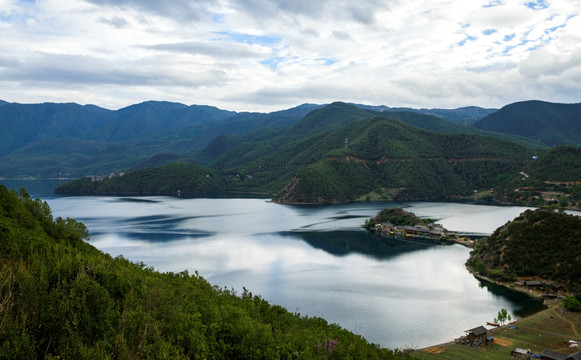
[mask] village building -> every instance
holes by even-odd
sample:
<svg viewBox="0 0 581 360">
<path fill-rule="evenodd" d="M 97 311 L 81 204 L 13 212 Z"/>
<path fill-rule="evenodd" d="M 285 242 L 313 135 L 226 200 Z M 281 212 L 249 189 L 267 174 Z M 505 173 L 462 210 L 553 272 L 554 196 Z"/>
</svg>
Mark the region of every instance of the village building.
<svg viewBox="0 0 581 360">
<path fill-rule="evenodd" d="M 526 287 L 529 288 L 538 288 L 544 285 L 543 284 L 541 281 L 537 280 L 526 280 L 528 281 L 524 281 Z"/>
<path fill-rule="evenodd" d="M 488 329 L 481 325 L 481 326 L 474 328 L 475 329 L 466 330 L 466 336 L 470 342 L 478 341 L 482 343 L 486 342 L 488 334 Z"/>
<path fill-rule="evenodd" d="M 516 359 L 529 359 L 530 357 L 530 350 L 527 350 L 519 348 L 515 348 L 515 349 L 511 351 L 511 357 L 515 358 Z"/>
</svg>

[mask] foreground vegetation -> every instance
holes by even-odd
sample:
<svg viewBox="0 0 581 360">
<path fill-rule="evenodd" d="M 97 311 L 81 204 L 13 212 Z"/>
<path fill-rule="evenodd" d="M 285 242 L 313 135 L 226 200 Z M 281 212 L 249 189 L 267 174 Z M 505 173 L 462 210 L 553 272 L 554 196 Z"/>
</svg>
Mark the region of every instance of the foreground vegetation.
<svg viewBox="0 0 581 360">
<path fill-rule="evenodd" d="M 75 359 L 288 359 L 298 358 L 319 359 L 403 359 L 409 356 L 370 344 L 360 337 L 324 320 L 291 313 L 279 306 L 272 306 L 262 299 L 246 291 L 237 296 L 234 291 L 214 287 L 197 274 L 179 273 L 160 273 L 142 264 L 132 263 L 121 257 L 112 258 L 87 244 L 88 232 L 84 225 L 72 219 L 53 218 L 48 204 L 30 198 L 23 189 L 19 194 L 0 185 L 0 359 L 60 358 Z"/>
</svg>

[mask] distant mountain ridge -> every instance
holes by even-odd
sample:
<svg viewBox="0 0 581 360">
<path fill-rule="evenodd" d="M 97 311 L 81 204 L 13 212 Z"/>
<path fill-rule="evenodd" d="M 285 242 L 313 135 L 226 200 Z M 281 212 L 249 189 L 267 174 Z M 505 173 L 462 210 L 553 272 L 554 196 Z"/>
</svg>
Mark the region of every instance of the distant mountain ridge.
<svg viewBox="0 0 581 360">
<path fill-rule="evenodd" d="M 0 177 L 29 176 L 51 177 L 62 176 L 78 177 L 86 175 L 125 171 L 135 165 L 163 153 L 183 154 L 205 147 L 216 137 L 223 134 L 241 134 L 269 127 L 289 127 L 317 106 L 309 104 L 268 114 L 258 113 L 239 113 L 202 105 L 187 105 L 167 102 L 149 101 L 113 111 L 90 105 L 44 103 L 36 104 L 0 103 Z"/>
<path fill-rule="evenodd" d="M 432 115 L 451 122 L 467 126 L 471 126 L 479 120 L 492 113 L 496 112 L 499 109 L 493 108 L 483 108 L 475 106 L 470 106 L 453 109 L 440 109 L 436 108 L 428 109 L 424 108 L 420 109 L 416 109 L 405 107 L 373 106 L 355 105 L 367 109 L 382 112 L 412 112 L 427 115 Z"/>
<path fill-rule="evenodd" d="M 144 169 L 97 183 L 84 179 L 62 186 L 58 192 L 64 194 L 106 194 L 206 196 L 223 194 L 244 193 L 278 194 L 274 201 L 285 203 L 335 203 L 352 201 L 370 194 L 385 194 L 387 199 L 407 200 L 412 199 L 441 199 L 469 194 L 476 188 L 489 188 L 495 185 L 496 177 L 503 173 L 517 173 L 531 156 L 532 150 L 509 141 L 472 134 L 444 134 L 418 128 L 398 120 L 379 116 L 374 112 L 343 103 L 334 103 L 310 113 L 291 128 L 272 137 L 257 141 L 241 142 L 225 152 L 209 167 L 205 168 L 189 164 L 179 163 L 152 169 Z M 427 115 L 411 114 L 422 118 Z"/>
<path fill-rule="evenodd" d="M 204 105 L 188 105 L 163 101 L 148 101 L 116 110 L 110 110 L 91 105 L 45 103 L 41 104 L 26 104 L 12 103 L 0 101 L 0 177 L 38 176 L 43 177 L 77 177 L 86 175 L 125 172 L 130 169 L 155 166 L 179 160 L 221 169 L 242 165 L 267 154 L 279 151 L 311 136 L 365 118 L 380 116 L 398 119 L 411 125 L 436 132 L 454 134 L 464 133 L 495 136 L 529 146 L 543 147 L 536 138 L 519 137 L 503 128 L 490 127 L 494 132 L 484 132 L 480 129 L 465 125 L 468 119 L 476 119 L 494 110 L 471 107 L 452 109 L 411 109 L 337 103 L 334 108 L 326 105 L 305 104 L 289 109 L 267 113 L 234 112 Z M 576 130 L 570 127 L 562 131 L 574 135 L 564 143 L 574 143 Z"/>
<path fill-rule="evenodd" d="M 563 104 L 532 100 L 510 104 L 474 123 L 475 128 L 488 131 L 492 131 L 523 136 L 549 146 L 554 146 L 562 144 L 580 146 L 581 142 L 581 103 L 571 104 Z"/>
</svg>

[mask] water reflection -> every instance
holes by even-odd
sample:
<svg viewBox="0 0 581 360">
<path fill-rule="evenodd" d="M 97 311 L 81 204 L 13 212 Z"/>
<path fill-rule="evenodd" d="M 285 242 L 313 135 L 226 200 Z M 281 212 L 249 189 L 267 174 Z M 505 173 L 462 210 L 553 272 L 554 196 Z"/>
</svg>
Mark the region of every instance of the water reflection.
<svg viewBox="0 0 581 360">
<path fill-rule="evenodd" d="M 517 317 L 523 317 L 528 316 L 546 308 L 541 301 L 521 292 L 516 291 L 512 291 L 504 287 L 482 279 L 478 279 L 480 287 L 485 288 L 492 294 L 497 297 L 503 298 L 508 300 L 516 306 L 512 310 Z"/>
<path fill-rule="evenodd" d="M 515 318 L 535 307 L 522 299 L 488 285 L 483 285 L 468 272 L 464 265 L 470 250 L 461 246 L 432 246 L 377 238 L 360 228 L 365 221 L 386 206 L 405 206 L 420 216 L 440 219 L 451 230 L 474 229 L 477 223 L 481 231 L 492 232 L 496 223 L 510 220 L 509 216 L 522 209 L 506 207 L 511 211 L 499 211 L 498 207 L 490 207 L 461 204 L 415 203 L 394 204 L 376 203 L 347 204 L 335 206 L 285 206 L 258 199 L 181 199 L 166 197 L 126 198 L 105 197 L 47 198 L 55 216 L 73 217 L 85 223 L 91 232 L 91 244 L 113 256 L 122 255 L 132 261 L 142 262 L 161 271 L 196 271 L 214 284 L 242 291 L 243 287 L 271 302 L 306 315 L 320 316 L 362 335 L 370 341 L 389 347 L 424 346 L 452 340 L 466 330 L 492 320 L 501 308 L 506 308 Z"/>
<path fill-rule="evenodd" d="M 376 237 L 365 231 L 337 231 L 315 232 L 298 232 L 288 232 L 283 234 L 296 237 L 303 240 L 314 248 L 323 250 L 335 256 L 344 256 L 349 254 L 358 253 L 378 259 L 387 259 L 408 252 L 416 250 L 422 250 L 431 245 L 419 244 Z"/>
</svg>

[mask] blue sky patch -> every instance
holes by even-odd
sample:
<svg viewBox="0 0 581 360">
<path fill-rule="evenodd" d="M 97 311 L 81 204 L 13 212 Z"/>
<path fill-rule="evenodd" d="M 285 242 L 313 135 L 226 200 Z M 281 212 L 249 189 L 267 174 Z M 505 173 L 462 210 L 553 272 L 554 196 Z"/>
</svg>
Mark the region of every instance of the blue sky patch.
<svg viewBox="0 0 581 360">
<path fill-rule="evenodd" d="M 467 41 L 472 41 L 476 40 L 476 37 L 471 36 L 467 35 L 467 37 L 456 44 L 460 45 L 458 46 L 463 46 L 465 45 Z"/>
<path fill-rule="evenodd" d="M 498 31 L 495 29 L 487 29 L 482 31 L 483 34 L 488 36 L 489 35 L 496 33 Z"/>
<path fill-rule="evenodd" d="M 503 39 L 505 42 L 510 41 L 515 38 L 516 34 L 514 32 L 513 34 L 505 35 Z"/>
<path fill-rule="evenodd" d="M 319 58 L 315 60 L 322 62 L 324 64 L 322 65 L 328 66 L 332 65 L 338 62 L 339 61 L 335 59 L 325 58 Z"/>
<path fill-rule="evenodd" d="M 225 15 L 224 14 L 216 13 L 212 13 L 211 16 L 212 23 L 213 22 L 217 24 L 223 24 L 225 19 Z"/>
<path fill-rule="evenodd" d="M 526 3 L 524 5 L 533 10 L 540 10 L 548 8 L 548 6 L 549 6 L 545 0 L 538 0 L 534 1 L 530 1 Z"/>
<path fill-rule="evenodd" d="M 225 31 L 220 32 L 216 32 L 216 34 L 224 35 L 235 42 L 240 43 L 251 45 L 257 44 L 259 45 L 268 46 L 275 45 L 281 42 L 282 38 L 276 36 L 262 35 L 253 35 L 233 32 Z"/>
<path fill-rule="evenodd" d="M 504 56 L 510 55 L 510 51 L 515 48 L 517 47 L 515 46 L 508 46 L 502 51 L 502 55 L 506 55 Z"/>
<path fill-rule="evenodd" d="M 561 25 L 555 26 L 544 30 L 545 34 L 548 34 L 553 32 L 560 28 L 564 28 L 566 25 L 567 24 L 563 24 Z"/>
<path fill-rule="evenodd" d="M 279 64 L 285 59 L 282 57 L 271 57 L 271 58 L 264 60 L 263 60 L 259 62 L 260 64 L 269 66 L 273 70 L 277 68 L 278 64 Z"/>
<path fill-rule="evenodd" d="M 489 3 L 482 6 L 484 8 L 493 7 L 503 5 L 503 1 L 501 0 L 493 0 L 489 2 Z"/>
</svg>

